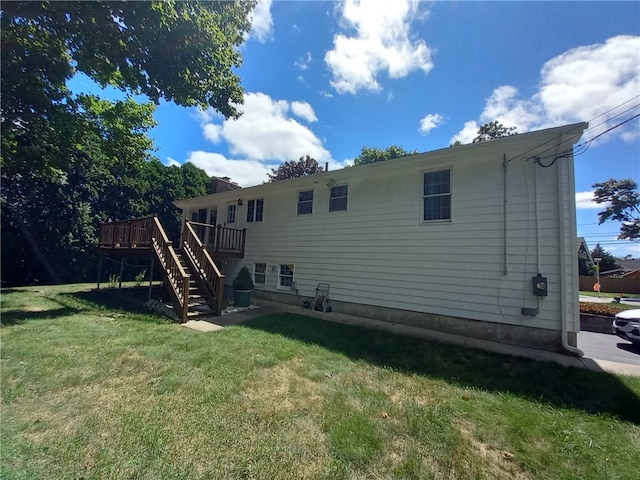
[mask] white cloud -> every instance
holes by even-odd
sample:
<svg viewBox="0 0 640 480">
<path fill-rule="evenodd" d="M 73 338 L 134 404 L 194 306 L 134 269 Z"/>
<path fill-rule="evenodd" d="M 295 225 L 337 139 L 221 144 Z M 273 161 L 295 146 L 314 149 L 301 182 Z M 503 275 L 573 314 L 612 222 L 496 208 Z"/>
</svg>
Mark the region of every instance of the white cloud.
<svg viewBox="0 0 640 480">
<path fill-rule="evenodd" d="M 575 197 L 576 205 L 576 209 L 602 209 L 602 210 L 608 206 L 608 203 L 596 203 L 594 199 L 594 191 L 585 191 L 581 192 L 576 192 Z"/>
<path fill-rule="evenodd" d="M 272 37 L 273 33 L 273 22 L 270 10 L 272 0 L 258 0 L 258 1 L 251 15 L 252 26 L 248 36 L 257 40 L 261 43 L 264 43 Z"/>
<path fill-rule="evenodd" d="M 222 126 L 217 124 L 211 123 L 206 123 L 203 127 L 203 133 L 205 138 L 210 141 L 217 144 L 220 140 L 222 132 Z"/>
<path fill-rule="evenodd" d="M 317 118 L 310 104 L 306 102 L 294 101 L 290 105 L 292 113 L 298 117 L 303 119 L 310 123 L 317 121 Z"/>
<path fill-rule="evenodd" d="M 462 130 L 455 135 L 451 138 L 450 143 L 453 144 L 458 141 L 464 144 L 471 143 L 476 136 L 479 126 L 477 122 L 473 120 L 465 122 Z"/>
<path fill-rule="evenodd" d="M 308 51 L 307 50 L 306 54 L 297 61 L 294 64 L 303 71 L 306 71 L 309 67 L 310 64 L 312 60 L 312 56 L 310 52 Z"/>
<path fill-rule="evenodd" d="M 181 165 L 179 162 L 171 157 L 166 157 L 166 161 L 163 163 L 167 166 L 175 166 L 180 167 Z"/>
<path fill-rule="evenodd" d="M 310 121 L 316 117 L 310 105 L 305 102 L 296 102 L 290 103 L 284 100 L 275 100 L 263 93 L 247 93 L 242 108 L 243 114 L 240 118 L 224 120 L 222 124 L 203 123 L 204 135 L 217 141 L 225 140 L 232 154 L 259 161 L 285 161 L 299 158 L 305 155 L 309 155 L 319 161 L 331 160 L 331 155 L 322 145 L 321 140 L 308 128 L 289 116 L 290 111 Z"/>
<path fill-rule="evenodd" d="M 437 114 L 429 114 L 424 117 L 420 122 L 420 126 L 419 131 L 423 133 L 427 133 L 433 129 L 441 125 L 444 119 L 443 119 L 442 115 L 435 113 Z"/>
<path fill-rule="evenodd" d="M 209 176 L 228 177 L 243 187 L 251 186 L 260 184 L 268 179 L 267 174 L 271 169 L 259 161 L 251 160 L 238 160 L 228 159 L 221 154 L 202 151 L 192 151 L 187 160 L 196 166 L 203 169 Z"/>
<path fill-rule="evenodd" d="M 426 75 L 432 68 L 431 51 L 424 41 L 412 39 L 410 34 L 411 22 L 424 16 L 420 11 L 420 2 L 416 0 L 396 0 L 392 2 L 382 2 L 374 0 L 348 0 L 339 7 L 344 30 L 355 33 L 351 36 L 340 32 L 334 36 L 334 48 L 326 53 L 325 60 L 333 76 L 331 84 L 338 93 L 355 93 L 360 90 L 379 91 L 381 87 L 377 80 L 378 74 L 385 72 L 392 78 L 401 78 L 416 70 L 422 70 Z"/>
<path fill-rule="evenodd" d="M 587 135 L 587 140 L 638 112 L 634 110 L 623 116 L 612 118 L 633 105 L 628 103 L 622 107 L 618 106 L 637 96 L 640 91 L 640 37 L 618 36 L 608 39 L 605 43 L 578 47 L 567 51 L 545 63 L 541 70 L 539 91 L 529 99 L 518 98 L 518 89 L 512 86 L 500 86 L 494 90 L 479 118 L 480 125 L 495 120 L 507 126 L 516 126 L 520 133 L 528 131 L 581 121 L 588 121 L 595 118 Z M 637 122 L 632 122 L 615 130 L 602 139 L 618 135 L 627 141 L 637 138 L 640 133 Z M 477 135 L 470 136 L 471 123 L 467 122 L 462 130 L 452 138 L 452 142 L 458 140 L 468 143 Z"/>
</svg>

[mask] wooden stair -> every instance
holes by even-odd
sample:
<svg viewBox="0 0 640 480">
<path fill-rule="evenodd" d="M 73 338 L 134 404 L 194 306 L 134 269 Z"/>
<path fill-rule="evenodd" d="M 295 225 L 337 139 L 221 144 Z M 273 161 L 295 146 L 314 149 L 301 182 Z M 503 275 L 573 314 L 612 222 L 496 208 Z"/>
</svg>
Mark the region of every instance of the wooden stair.
<svg viewBox="0 0 640 480">
<path fill-rule="evenodd" d="M 188 297 L 187 320 L 196 320 L 217 315 L 216 314 L 216 310 L 212 308 L 202 290 L 198 285 L 195 279 L 199 272 L 193 272 L 193 270 L 185 259 L 182 251 L 176 251 L 176 255 L 181 265 L 186 272 L 190 274 L 188 293 L 189 291 Z"/>
<path fill-rule="evenodd" d="M 175 248 L 167 236 L 157 216 L 100 224 L 99 252 L 109 255 L 120 255 L 144 253 L 152 255 L 160 266 L 164 284 L 170 296 L 180 322 L 221 314 L 224 288 L 224 276 L 208 253 L 207 249 L 189 222 L 185 221 L 179 247 Z M 216 243 L 229 248 L 229 241 L 233 240 L 236 249 L 240 249 L 243 256 L 245 231 L 225 228 L 220 228 L 215 230 L 218 239 Z"/>
</svg>

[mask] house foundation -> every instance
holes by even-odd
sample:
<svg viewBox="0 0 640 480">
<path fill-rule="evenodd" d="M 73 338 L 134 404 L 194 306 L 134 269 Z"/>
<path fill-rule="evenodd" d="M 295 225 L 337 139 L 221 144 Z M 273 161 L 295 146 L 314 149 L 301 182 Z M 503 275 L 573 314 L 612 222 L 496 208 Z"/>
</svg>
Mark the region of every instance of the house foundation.
<svg viewBox="0 0 640 480">
<path fill-rule="evenodd" d="M 566 353 L 562 346 L 561 331 L 493 322 L 481 321 L 449 316 L 433 314 L 332 300 L 330 304 L 334 312 L 375 320 L 421 328 L 479 339 L 499 342 L 514 345 L 557 352 Z M 260 290 L 254 290 L 253 294 L 255 298 L 287 304 L 302 306 L 302 298 L 296 295 Z M 573 332 L 568 332 L 568 343 L 573 346 L 577 346 L 577 334 Z"/>
</svg>

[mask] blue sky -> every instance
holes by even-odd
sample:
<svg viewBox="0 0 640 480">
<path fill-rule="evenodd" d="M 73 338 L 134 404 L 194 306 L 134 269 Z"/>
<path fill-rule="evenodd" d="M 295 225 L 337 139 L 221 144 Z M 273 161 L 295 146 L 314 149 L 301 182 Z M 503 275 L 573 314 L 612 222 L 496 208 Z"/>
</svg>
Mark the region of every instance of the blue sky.
<svg viewBox="0 0 640 480">
<path fill-rule="evenodd" d="M 640 113 L 640 2 L 414 2 L 406 0 L 347 2 L 286 1 L 260 1 L 254 12 L 253 29 L 241 49 L 245 63 L 237 71 L 245 91 L 244 115 L 237 121 L 226 121 L 216 113 L 162 102 L 155 113 L 158 126 L 151 132 L 158 148 L 156 154 L 166 165 L 190 161 L 215 176 L 229 176 L 243 187 L 263 183 L 270 168 L 308 154 L 332 169 L 340 168 L 360 153 L 362 146 L 384 148 L 396 144 L 410 150 L 428 151 L 448 147 L 455 139 L 470 143 L 480 125 L 493 119 L 524 132 L 568 123 L 593 120 L 582 142 Z M 592 248 L 598 242 L 615 255 L 640 257 L 640 242 L 616 241 L 618 224 L 598 225 L 597 213 L 601 207 L 590 202 L 593 183 L 613 178 L 631 178 L 640 184 L 640 123 L 637 118 L 599 137 L 584 154 L 575 157 L 578 230 Z M 76 90 L 95 90 L 87 78 L 77 77 L 70 84 Z"/>
</svg>

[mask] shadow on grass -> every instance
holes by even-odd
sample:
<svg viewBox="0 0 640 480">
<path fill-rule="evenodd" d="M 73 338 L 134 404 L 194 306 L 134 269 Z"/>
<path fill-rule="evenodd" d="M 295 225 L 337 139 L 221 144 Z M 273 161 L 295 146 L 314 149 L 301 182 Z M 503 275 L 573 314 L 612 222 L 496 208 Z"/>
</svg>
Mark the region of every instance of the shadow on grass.
<svg viewBox="0 0 640 480">
<path fill-rule="evenodd" d="M 147 314 L 150 312 L 144 306 L 145 299 L 132 297 L 132 296 L 117 290 L 93 290 L 62 294 L 61 297 L 66 297 L 73 302 L 78 300 L 89 307 L 101 310 L 112 310 L 126 312 L 136 314 Z"/>
<path fill-rule="evenodd" d="M 134 287 L 120 289 L 108 289 L 92 290 L 69 293 L 64 293 L 58 296 L 58 302 L 65 303 L 65 298 L 68 299 L 68 305 L 81 305 L 102 311 L 113 311 L 136 315 L 136 319 L 157 322 L 171 321 L 169 318 L 156 315 L 144 306 L 145 303 L 148 299 L 148 288 Z M 163 287 L 154 287 L 152 293 L 152 298 L 159 298 L 164 291 Z"/>
<path fill-rule="evenodd" d="M 25 321 L 40 320 L 49 320 L 59 318 L 76 314 L 81 312 L 81 310 L 70 307 L 63 307 L 59 308 L 32 311 L 23 309 L 3 310 L 1 318 L 1 322 L 3 326 L 18 325 Z"/>
<path fill-rule="evenodd" d="M 640 397 L 614 375 L 574 368 L 567 368 L 551 362 L 541 362 L 450 345 L 441 344 L 395 335 L 391 333 L 334 323 L 300 315 L 283 313 L 264 316 L 246 322 L 241 326 L 280 335 L 309 344 L 314 344 L 345 355 L 352 359 L 441 379 L 463 386 L 493 392 L 508 392 L 537 402 L 548 403 L 556 407 L 580 409 L 591 414 L 607 414 L 640 425 Z"/>
</svg>

